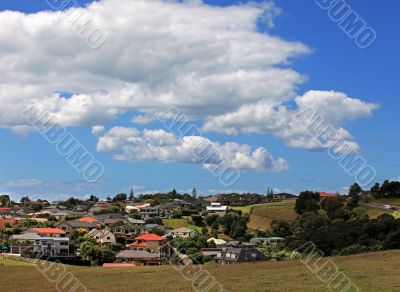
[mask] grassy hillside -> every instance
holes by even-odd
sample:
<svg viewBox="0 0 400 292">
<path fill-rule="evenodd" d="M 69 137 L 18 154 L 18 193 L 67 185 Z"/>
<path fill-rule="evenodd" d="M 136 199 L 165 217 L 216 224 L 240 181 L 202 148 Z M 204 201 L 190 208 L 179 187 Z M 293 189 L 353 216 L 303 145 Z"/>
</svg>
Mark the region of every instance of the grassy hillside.
<svg viewBox="0 0 400 292">
<path fill-rule="evenodd" d="M 199 227 L 191 224 L 189 218 L 183 218 L 181 219 L 163 219 L 163 221 L 164 225 L 173 229 L 175 229 L 183 227 L 189 228 L 198 232 L 201 233 L 202 229 L 202 227 Z"/>
<path fill-rule="evenodd" d="M 381 215 L 386 213 L 387 214 L 391 214 L 394 212 L 390 210 L 379 209 L 381 208 L 376 208 L 368 206 L 360 206 L 356 209 L 364 210 L 368 215 L 371 219 L 374 219 Z"/>
<path fill-rule="evenodd" d="M 247 264 L 216 266 L 204 266 L 227 291 L 327 291 L 326 286 L 299 261 L 291 262 L 267 262 L 255 264 Z M 159 267 L 98 268 L 84 267 L 68 267 L 68 270 L 81 280 L 84 285 L 91 291 L 193 291 L 191 282 L 184 279 L 173 267 L 163 266 Z M 342 257 L 336 257 L 330 258 L 345 275 L 349 277 L 362 291 L 400 291 L 399 271 L 400 267 L 400 251 L 388 251 L 386 252 L 374 253 Z M 49 283 L 33 266 L 13 266 L 0 264 L 0 283 L 1 291 L 55 291 L 55 284 Z"/>
<path fill-rule="evenodd" d="M 288 200 L 280 202 L 272 203 L 268 203 L 236 207 L 230 207 L 233 209 L 240 210 L 244 213 L 250 214 L 250 221 L 248 227 L 251 229 L 255 230 L 258 228 L 264 230 L 269 228 L 272 221 L 276 219 L 280 219 L 289 220 L 289 221 L 293 220 L 298 216 L 294 210 L 295 200 Z"/>
<path fill-rule="evenodd" d="M 372 202 L 382 204 L 392 205 L 396 206 L 400 206 L 400 198 L 391 198 L 389 199 L 376 199 L 372 200 Z"/>
</svg>

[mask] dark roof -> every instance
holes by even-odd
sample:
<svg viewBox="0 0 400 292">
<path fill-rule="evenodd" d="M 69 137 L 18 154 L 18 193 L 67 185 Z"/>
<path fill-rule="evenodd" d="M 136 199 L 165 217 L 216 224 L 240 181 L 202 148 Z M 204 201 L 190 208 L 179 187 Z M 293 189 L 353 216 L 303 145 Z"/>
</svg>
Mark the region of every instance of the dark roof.
<svg viewBox="0 0 400 292">
<path fill-rule="evenodd" d="M 124 219 L 124 216 L 118 213 L 106 213 L 108 214 L 103 214 L 95 215 L 94 217 L 100 221 L 104 221 L 106 219 Z"/>
<path fill-rule="evenodd" d="M 126 229 L 130 228 L 143 229 L 144 229 L 144 227 L 139 225 L 125 224 L 126 225 L 122 225 L 114 227 L 113 228 L 113 229 L 120 228 Z"/>
<path fill-rule="evenodd" d="M 228 247 L 224 247 L 220 257 L 215 257 L 216 260 L 221 260 L 233 262 L 241 262 L 258 261 L 262 261 L 267 260 L 267 257 L 261 252 L 258 249 L 254 248 L 244 248 Z M 234 254 L 235 256 L 233 259 L 231 256 L 227 256 L 227 254 Z"/>
<path fill-rule="evenodd" d="M 125 222 L 125 220 L 123 219 L 115 219 L 111 218 L 109 219 L 104 219 L 104 224 L 111 224 L 109 225 L 115 224 L 121 222 Z"/>
<path fill-rule="evenodd" d="M 74 228 L 96 228 L 97 226 L 96 224 L 88 222 L 74 221 L 64 221 L 66 222 L 61 222 L 54 225 L 57 226 L 63 223 L 65 223 L 69 225 Z"/>
</svg>

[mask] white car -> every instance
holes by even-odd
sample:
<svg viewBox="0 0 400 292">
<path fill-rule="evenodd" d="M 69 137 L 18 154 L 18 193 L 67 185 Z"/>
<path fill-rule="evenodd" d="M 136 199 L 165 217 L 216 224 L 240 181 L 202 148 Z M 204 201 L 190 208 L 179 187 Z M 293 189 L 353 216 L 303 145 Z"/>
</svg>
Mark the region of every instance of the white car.
<svg viewBox="0 0 400 292">
<path fill-rule="evenodd" d="M 384 209 L 387 209 L 388 210 L 392 208 L 390 205 L 384 205 Z"/>
</svg>

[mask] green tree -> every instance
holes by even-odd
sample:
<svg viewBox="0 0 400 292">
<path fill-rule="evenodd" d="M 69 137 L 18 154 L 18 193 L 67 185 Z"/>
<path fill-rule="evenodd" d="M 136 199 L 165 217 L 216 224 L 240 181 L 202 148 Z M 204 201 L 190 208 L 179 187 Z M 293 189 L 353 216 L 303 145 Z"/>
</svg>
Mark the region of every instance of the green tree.
<svg viewBox="0 0 400 292">
<path fill-rule="evenodd" d="M 299 196 L 296 201 L 295 206 L 295 211 L 300 215 L 306 212 L 317 212 L 320 208 L 318 202 L 319 204 L 320 195 L 318 192 L 304 191 L 299 194 Z"/>
<path fill-rule="evenodd" d="M 347 204 L 348 208 L 351 209 L 352 209 L 358 206 L 361 198 L 361 195 L 363 191 L 359 184 L 355 183 L 351 186 L 350 185 L 348 196 L 349 196 L 349 200 Z"/>
<path fill-rule="evenodd" d="M 126 201 L 127 197 L 128 196 L 124 193 L 120 193 L 116 195 L 113 199 L 114 202 L 119 202 Z"/>
</svg>

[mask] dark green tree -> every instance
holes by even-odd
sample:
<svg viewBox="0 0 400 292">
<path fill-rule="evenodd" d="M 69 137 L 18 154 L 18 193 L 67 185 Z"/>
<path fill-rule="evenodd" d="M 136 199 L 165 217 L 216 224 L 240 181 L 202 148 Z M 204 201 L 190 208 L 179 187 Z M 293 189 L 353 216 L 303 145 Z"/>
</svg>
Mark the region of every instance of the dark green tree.
<svg viewBox="0 0 400 292">
<path fill-rule="evenodd" d="M 305 191 L 300 193 L 296 201 L 295 206 L 295 211 L 300 215 L 306 212 L 316 212 L 320 209 L 319 204 L 320 194 L 317 192 L 307 191 Z"/>
</svg>

